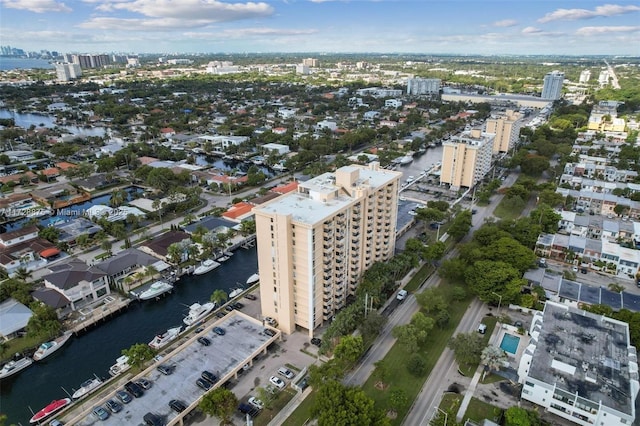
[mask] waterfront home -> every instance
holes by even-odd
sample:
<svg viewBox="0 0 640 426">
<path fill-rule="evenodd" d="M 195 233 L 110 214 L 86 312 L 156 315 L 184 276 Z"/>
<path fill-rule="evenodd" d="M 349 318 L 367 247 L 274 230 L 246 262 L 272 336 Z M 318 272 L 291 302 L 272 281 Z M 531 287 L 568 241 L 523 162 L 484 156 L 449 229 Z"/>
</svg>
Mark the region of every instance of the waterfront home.
<svg viewBox="0 0 640 426">
<path fill-rule="evenodd" d="M 89 193 L 79 191 L 69 184 L 57 184 L 42 188 L 36 189 L 31 192 L 32 198 L 36 201 L 56 209 L 65 207 L 70 205 L 87 201 L 91 198 Z"/>
<path fill-rule="evenodd" d="M 135 248 L 130 248 L 119 253 L 99 263 L 95 264 L 97 268 L 106 273 L 108 282 L 111 284 L 117 285 L 123 281 L 126 277 L 133 274 L 137 271 L 152 265 L 159 273 L 171 267 L 167 263 L 149 254 Z"/>
<path fill-rule="evenodd" d="M 59 318 L 62 316 L 62 311 L 70 304 L 70 300 L 63 294 L 51 288 L 41 287 L 32 292 L 31 294 L 34 299 L 37 300 L 54 309 Z"/>
<path fill-rule="evenodd" d="M 24 331 L 33 313 L 29 308 L 16 300 L 12 298 L 10 298 L 0 303 L 0 339 L 9 340 L 18 336 L 20 332 Z"/>
<path fill-rule="evenodd" d="M 46 258 L 50 257 L 54 257 L 60 253 L 53 243 L 38 237 L 38 232 L 37 227 L 33 226 L 20 229 L 2 234 L 0 234 L 0 266 L 10 275 L 20 268 L 28 270 L 34 270 L 46 264 Z"/>
<path fill-rule="evenodd" d="M 252 210 L 255 205 L 245 202 L 241 202 L 235 204 L 225 212 L 221 215 L 226 219 L 239 223 L 253 216 Z"/>
<path fill-rule="evenodd" d="M 181 231 L 170 231 L 156 237 L 151 240 L 144 243 L 138 248 L 140 250 L 166 262 L 166 257 L 169 245 L 186 240 L 190 240 L 189 234 Z"/>
<path fill-rule="evenodd" d="M 44 277 L 44 284 L 46 288 L 50 288 L 56 290 L 70 300 L 71 310 L 76 310 L 86 305 L 97 301 L 110 293 L 110 289 L 107 280 L 107 274 L 95 266 L 90 266 L 78 259 L 73 259 L 64 263 L 53 265 L 48 268 L 52 272 Z"/>
</svg>

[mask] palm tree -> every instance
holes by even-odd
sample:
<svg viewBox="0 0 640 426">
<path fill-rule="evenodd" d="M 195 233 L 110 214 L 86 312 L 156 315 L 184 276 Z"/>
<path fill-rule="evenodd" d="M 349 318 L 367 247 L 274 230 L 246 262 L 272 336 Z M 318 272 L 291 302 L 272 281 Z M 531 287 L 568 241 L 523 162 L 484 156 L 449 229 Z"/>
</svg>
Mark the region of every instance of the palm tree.
<svg viewBox="0 0 640 426">
<path fill-rule="evenodd" d="M 26 282 L 28 279 L 32 277 L 32 273 L 29 271 L 24 267 L 19 267 L 14 273 L 14 277 L 19 280 L 24 281 Z"/>
<path fill-rule="evenodd" d="M 145 276 L 153 277 L 158 274 L 159 271 L 152 265 L 150 265 L 146 267 Z"/>
<path fill-rule="evenodd" d="M 223 304 L 227 301 L 228 297 L 227 293 L 224 290 L 220 289 L 216 289 L 212 294 L 210 298 L 210 301 L 214 302 L 218 305 L 216 306 L 220 306 Z"/>
<path fill-rule="evenodd" d="M 160 199 L 155 199 L 152 204 L 153 209 L 155 210 L 158 216 L 161 223 L 161 229 L 163 229 L 164 228 L 162 220 L 162 210 L 165 204 L 161 202 Z"/>
<path fill-rule="evenodd" d="M 120 206 L 126 201 L 127 197 L 128 194 L 122 189 L 115 189 L 111 194 L 111 196 L 109 202 L 111 206 L 116 207 Z"/>
</svg>

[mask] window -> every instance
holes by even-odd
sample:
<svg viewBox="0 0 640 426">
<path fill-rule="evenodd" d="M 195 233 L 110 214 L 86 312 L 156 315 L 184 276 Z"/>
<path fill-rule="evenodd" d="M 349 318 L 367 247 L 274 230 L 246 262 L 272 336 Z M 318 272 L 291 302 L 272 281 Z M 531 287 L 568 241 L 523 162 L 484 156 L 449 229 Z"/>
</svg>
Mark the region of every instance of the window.
<svg viewBox="0 0 640 426">
<path fill-rule="evenodd" d="M 274 286 L 274 293 L 278 292 L 277 291 L 277 287 Z"/>
</svg>

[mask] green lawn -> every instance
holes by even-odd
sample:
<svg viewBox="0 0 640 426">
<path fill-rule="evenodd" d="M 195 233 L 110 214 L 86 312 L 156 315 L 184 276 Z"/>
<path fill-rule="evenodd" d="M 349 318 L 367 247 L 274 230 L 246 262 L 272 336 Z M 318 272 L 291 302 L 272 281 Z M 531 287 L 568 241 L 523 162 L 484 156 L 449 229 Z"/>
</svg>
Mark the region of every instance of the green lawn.
<svg viewBox="0 0 640 426">
<path fill-rule="evenodd" d="M 292 389 L 287 388 L 279 393 L 276 398 L 272 403 L 270 408 L 265 408 L 259 415 L 254 418 L 254 426 L 263 426 L 268 424 L 276 414 L 280 412 L 284 407 L 293 397 L 297 393 Z"/>
<path fill-rule="evenodd" d="M 293 413 L 284 421 L 283 426 L 300 426 L 304 424 L 307 420 L 311 418 L 311 408 L 315 400 L 315 390 L 312 390 L 310 394 L 301 402 Z"/>
<path fill-rule="evenodd" d="M 424 264 L 421 268 L 412 278 L 403 289 L 407 290 L 408 292 L 412 292 L 418 289 L 423 282 L 432 274 L 434 270 L 433 266 L 429 264 Z"/>
<path fill-rule="evenodd" d="M 45 341 L 42 337 L 30 337 L 25 336 L 21 337 L 15 338 L 3 343 L 1 350 L 1 357 L 3 361 L 8 360 L 17 353 L 21 353 L 25 350 L 35 348 Z"/>
<path fill-rule="evenodd" d="M 469 405 L 465 414 L 464 419 L 470 419 L 477 423 L 481 423 L 484 419 L 488 419 L 494 421 L 498 420 L 503 410 L 499 408 L 475 398 L 471 398 Z"/>
<path fill-rule="evenodd" d="M 376 380 L 372 375 L 363 386 L 364 392 L 376 401 L 376 406 L 386 412 L 391 408 L 389 398 L 391 391 L 395 389 L 401 389 L 408 400 L 404 407 L 398 407 L 398 417 L 393 420 L 392 424 L 400 425 L 405 417 L 410 406 L 420 391 L 426 379 L 438 360 L 442 352 L 446 347 L 457 325 L 464 314 L 472 299 L 468 296 L 466 300 L 450 303 L 449 310 L 451 316 L 448 326 L 442 330 L 436 326 L 431 330 L 428 340 L 419 351 L 426 361 L 426 374 L 417 378 L 410 373 L 406 367 L 408 361 L 412 354 L 408 353 L 402 346 L 396 343 L 385 357 L 385 363 L 389 369 L 389 378 L 385 381 L 387 386 L 383 391 L 375 387 Z M 446 291 L 452 287 L 443 286 L 441 288 Z"/>
<path fill-rule="evenodd" d="M 501 201 L 496 207 L 493 213 L 493 215 L 501 219 L 508 220 L 514 220 L 520 217 L 525 206 L 527 202 L 519 204 L 515 204 L 509 199 L 505 196 Z"/>
<path fill-rule="evenodd" d="M 493 332 L 497 322 L 497 317 L 493 316 L 487 316 L 482 319 L 482 323 L 487 324 L 487 329 L 485 334 L 483 337 L 484 346 L 488 345 L 490 337 Z M 478 363 L 460 365 L 460 370 L 464 375 L 468 377 L 472 377 L 479 365 L 479 361 Z"/>
</svg>

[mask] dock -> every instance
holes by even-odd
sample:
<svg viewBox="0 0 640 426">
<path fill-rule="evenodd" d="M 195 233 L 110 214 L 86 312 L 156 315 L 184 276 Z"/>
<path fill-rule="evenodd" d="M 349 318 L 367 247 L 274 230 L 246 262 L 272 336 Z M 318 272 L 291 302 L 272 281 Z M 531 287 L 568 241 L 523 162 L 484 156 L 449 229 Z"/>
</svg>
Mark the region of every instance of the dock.
<svg viewBox="0 0 640 426">
<path fill-rule="evenodd" d="M 132 301 L 132 299 L 122 297 L 118 295 L 113 295 L 105 298 L 100 305 L 92 307 L 85 307 L 78 310 L 70 317 L 65 320 L 63 324 L 64 328 L 73 332 L 76 336 L 86 331 L 90 328 L 118 314 L 123 310 L 127 308 Z"/>
</svg>

